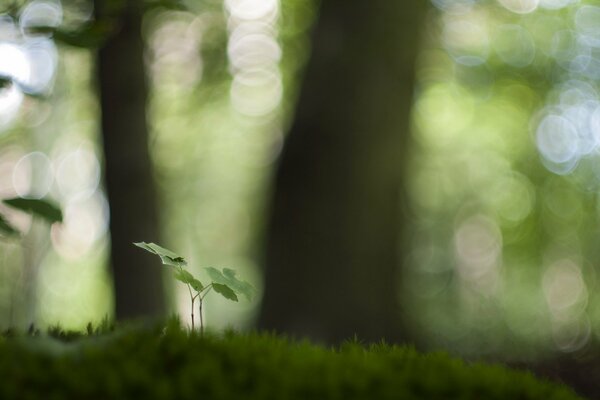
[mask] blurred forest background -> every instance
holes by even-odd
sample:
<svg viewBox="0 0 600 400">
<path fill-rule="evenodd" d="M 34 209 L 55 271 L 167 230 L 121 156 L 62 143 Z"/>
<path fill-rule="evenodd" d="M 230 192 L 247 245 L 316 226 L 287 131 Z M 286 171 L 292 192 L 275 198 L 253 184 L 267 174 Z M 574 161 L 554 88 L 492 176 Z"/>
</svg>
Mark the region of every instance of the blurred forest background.
<svg viewBox="0 0 600 400">
<path fill-rule="evenodd" d="M 216 296 L 208 299 L 205 319 L 212 328 L 262 326 L 333 342 L 346 336 L 408 338 L 427 347 L 452 349 L 463 354 L 535 353 L 546 350 L 576 351 L 600 335 L 600 299 L 598 295 L 600 155 L 600 7 L 582 0 L 456 0 L 406 1 L 204 0 L 104 0 L 0 0 L 0 76 L 8 80 L 0 90 L 0 197 L 50 197 L 61 205 L 65 222 L 49 227 L 7 208 L 0 208 L 14 225 L 28 232 L 20 239 L 2 238 L 0 245 L 0 327 L 58 324 L 75 329 L 107 316 L 122 318 L 177 312 L 185 318 L 189 313 L 186 296 L 151 258 L 129 244 L 134 241 L 157 241 L 187 257 L 195 274 L 203 266 L 231 267 L 265 294 L 251 303 L 229 303 Z"/>
</svg>

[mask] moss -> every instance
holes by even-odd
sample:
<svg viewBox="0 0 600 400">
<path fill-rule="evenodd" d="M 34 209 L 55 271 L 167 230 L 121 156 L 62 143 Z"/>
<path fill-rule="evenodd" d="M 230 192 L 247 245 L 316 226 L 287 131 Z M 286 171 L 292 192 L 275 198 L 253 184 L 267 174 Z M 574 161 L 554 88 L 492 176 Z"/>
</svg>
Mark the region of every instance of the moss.
<svg viewBox="0 0 600 400">
<path fill-rule="evenodd" d="M 351 341 L 337 349 L 328 349 L 303 342 L 295 342 L 270 334 L 243 334 L 227 333 L 221 336 L 190 334 L 174 325 L 165 329 L 121 328 L 100 333 L 90 329 L 88 335 L 72 333 L 61 335 L 60 330 L 53 329 L 53 335 L 9 336 L 0 341 L 0 375 L 4 379 L 0 389 L 1 399 L 108 399 L 313 399 L 538 399 L 542 400 L 577 399 L 570 389 L 552 383 L 540 381 L 529 374 L 495 366 L 467 363 L 442 353 L 421 354 L 411 348 L 381 344 L 365 347 Z"/>
</svg>

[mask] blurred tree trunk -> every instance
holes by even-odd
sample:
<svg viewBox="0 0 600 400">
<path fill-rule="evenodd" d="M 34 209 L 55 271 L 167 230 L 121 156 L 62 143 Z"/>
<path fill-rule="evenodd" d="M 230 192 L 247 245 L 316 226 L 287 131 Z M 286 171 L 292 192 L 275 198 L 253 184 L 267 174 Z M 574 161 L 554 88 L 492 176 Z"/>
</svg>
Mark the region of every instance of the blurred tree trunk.
<svg viewBox="0 0 600 400">
<path fill-rule="evenodd" d="M 402 1 L 327 0 L 321 3 L 320 17 L 313 32 L 312 57 L 308 64 L 295 118 L 282 153 L 275 180 L 267 238 L 265 292 L 259 322 L 260 327 L 334 343 L 356 334 L 363 340 L 403 340 L 403 335 L 398 300 L 399 268 L 403 258 L 399 249 L 403 202 L 402 180 L 414 86 L 414 68 L 426 2 L 418 0 Z"/>
<path fill-rule="evenodd" d="M 113 0 L 95 0 L 96 19 L 110 18 L 115 24 L 117 30 L 100 48 L 97 55 L 97 78 L 101 109 L 101 121 L 105 168 L 105 180 L 110 208 L 111 262 L 114 282 L 116 318 L 120 320 L 141 317 L 159 317 L 165 314 L 165 300 L 161 268 L 158 261 L 131 245 L 135 241 L 158 241 L 158 224 L 156 194 L 148 148 L 148 133 L 146 115 L 147 85 L 144 64 L 144 45 L 141 33 L 142 9 L 140 1 L 128 0 L 117 2 Z"/>
</svg>

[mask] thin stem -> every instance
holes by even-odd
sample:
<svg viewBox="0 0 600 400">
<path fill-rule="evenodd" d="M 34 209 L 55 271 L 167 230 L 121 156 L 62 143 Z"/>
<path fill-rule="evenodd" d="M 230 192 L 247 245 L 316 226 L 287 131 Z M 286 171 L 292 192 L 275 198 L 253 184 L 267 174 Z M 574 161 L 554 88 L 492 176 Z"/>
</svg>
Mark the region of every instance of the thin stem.
<svg viewBox="0 0 600 400">
<path fill-rule="evenodd" d="M 190 297 L 190 298 L 194 298 L 193 297 L 190 285 L 186 283 L 186 285 L 188 289 Z M 181 270 L 182 270 L 181 266 L 180 269 Z"/>
<path fill-rule="evenodd" d="M 194 330 L 194 300 L 196 299 L 192 298 L 191 316 L 192 330 L 193 332 Z"/>
<path fill-rule="evenodd" d="M 212 282 L 194 295 L 192 295 L 189 283 L 187 286 L 190 292 L 190 296 L 192 301 L 192 330 L 193 328 L 193 324 L 194 320 L 193 309 L 194 301 L 198 298 L 199 308 L 200 332 L 202 336 L 204 332 L 203 313 L 202 315 L 203 301 L 204 297 L 209 293 L 212 288 Z"/>
<path fill-rule="evenodd" d="M 186 284 L 190 296 L 191 302 L 191 318 L 192 326 L 192 330 L 193 332 L 195 328 L 194 323 L 194 302 L 197 296 L 193 296 L 190 285 L 188 284 Z M 180 271 L 184 271 L 182 267 L 178 267 Z"/>
<path fill-rule="evenodd" d="M 202 310 L 203 302 L 201 298 L 199 301 L 199 308 L 200 326 L 200 333 L 202 337 L 204 333 L 204 328 Z"/>
<path fill-rule="evenodd" d="M 203 292 L 205 293 L 200 297 L 201 301 L 203 300 L 205 296 L 209 293 L 212 288 L 212 283 L 205 288 L 205 289 L 209 289 L 205 291 L 207 292 Z"/>
<path fill-rule="evenodd" d="M 213 286 L 212 283 L 208 285 L 203 289 L 204 292 L 201 296 L 199 291 L 198 295 L 200 295 L 199 300 L 199 308 L 200 324 L 200 328 L 201 336 L 202 336 L 204 332 L 203 315 L 202 313 L 203 301 L 206 295 L 209 293 Z"/>
</svg>

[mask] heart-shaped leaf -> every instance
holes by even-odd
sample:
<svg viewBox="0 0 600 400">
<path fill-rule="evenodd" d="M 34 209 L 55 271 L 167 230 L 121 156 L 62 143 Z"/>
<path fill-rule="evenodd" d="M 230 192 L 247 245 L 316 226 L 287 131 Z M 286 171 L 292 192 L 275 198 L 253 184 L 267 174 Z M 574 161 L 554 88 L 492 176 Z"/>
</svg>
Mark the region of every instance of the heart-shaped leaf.
<svg viewBox="0 0 600 400">
<path fill-rule="evenodd" d="M 235 271 L 229 268 L 223 268 L 223 274 L 229 281 L 228 285 L 232 287 L 236 292 L 240 293 L 246 297 L 249 302 L 253 298 L 255 290 L 254 287 L 247 282 L 237 278 L 235 275 L 236 273 Z"/>
<path fill-rule="evenodd" d="M 209 267 L 205 267 L 206 270 L 210 278 L 215 282 L 219 284 L 226 285 L 236 293 L 244 295 L 248 300 L 252 299 L 254 292 L 254 288 L 248 283 L 239 279 L 235 275 L 235 271 L 229 268 L 225 268 L 221 271 L 215 268 Z"/>
<path fill-rule="evenodd" d="M 173 252 L 154 243 L 139 242 L 132 244 L 160 257 L 163 264 L 178 267 L 183 267 L 187 265 L 187 261 L 182 257 Z"/>
<path fill-rule="evenodd" d="M 201 292 L 203 289 L 204 291 L 204 286 L 199 280 L 194 278 L 190 284 L 190 286 L 197 292 Z"/>
<path fill-rule="evenodd" d="M 3 200 L 3 203 L 9 206 L 42 218 L 50 223 L 58 222 L 62 222 L 63 218 L 61 210 L 51 202 L 46 200 L 40 199 L 14 198 Z"/>
<path fill-rule="evenodd" d="M 180 269 L 175 272 L 174 277 L 181 282 L 186 284 L 190 284 L 194 279 L 193 275 L 187 271 L 186 270 Z"/>
<path fill-rule="evenodd" d="M 203 291 L 204 287 L 201 282 L 197 279 L 189 272 L 185 270 L 181 269 L 175 272 L 175 278 L 184 284 L 188 284 L 197 292 Z"/>
<path fill-rule="evenodd" d="M 238 302 L 238 298 L 235 292 L 228 286 L 224 284 L 215 283 L 213 282 L 212 286 L 215 291 L 216 292 L 220 294 L 227 299 Z"/>
</svg>

